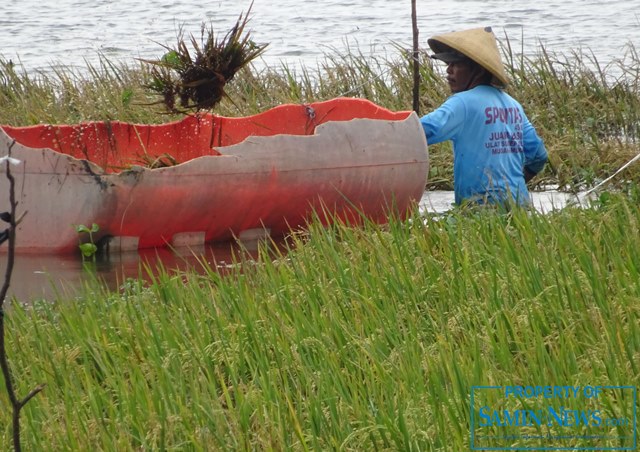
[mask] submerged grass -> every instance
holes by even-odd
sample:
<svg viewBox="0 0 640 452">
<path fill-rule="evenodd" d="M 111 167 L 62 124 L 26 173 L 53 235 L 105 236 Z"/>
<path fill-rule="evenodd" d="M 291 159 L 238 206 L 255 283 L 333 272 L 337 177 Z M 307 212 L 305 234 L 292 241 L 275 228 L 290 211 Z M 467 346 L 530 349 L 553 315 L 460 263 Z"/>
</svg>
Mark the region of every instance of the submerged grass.
<svg viewBox="0 0 640 452">
<path fill-rule="evenodd" d="M 593 185 L 611 174 L 640 151 L 640 57 L 631 43 L 621 59 L 603 64 L 586 51 L 558 55 L 541 46 L 536 56 L 526 57 L 510 48 L 508 38 L 502 55 L 513 83 L 507 90 L 522 102 L 529 116 L 546 142 L 550 155 L 550 165 L 533 182 L 538 185 L 557 184 L 561 189 L 579 190 Z M 0 124 L 18 125 L 113 120 L 143 123 L 157 123 L 180 119 L 179 115 L 148 107 L 159 98 L 142 87 L 150 83 L 152 75 L 144 65 L 117 64 L 103 57 L 98 67 L 90 66 L 85 70 L 53 66 L 50 70 L 30 74 L 9 62 L 0 60 Z M 409 110 L 412 104 L 411 52 L 398 46 L 396 54 L 380 56 L 365 56 L 357 49 L 328 53 L 316 67 L 248 67 L 238 73 L 226 90 L 228 96 L 217 106 L 216 113 L 227 116 L 244 116 L 254 114 L 284 103 L 306 103 L 344 96 L 367 98 L 391 110 Z M 421 53 L 421 112 L 426 113 L 439 105 L 449 94 L 441 66 L 434 66 L 426 53 Z M 430 146 L 431 165 L 428 185 L 433 188 L 452 189 L 452 158 L 450 144 Z M 631 166 L 615 183 L 622 185 L 640 180 L 640 169 Z"/>
<path fill-rule="evenodd" d="M 32 381 L 47 383 L 47 389 L 23 410 L 24 445 L 36 450 L 469 450 L 470 390 L 473 385 L 639 385 L 640 379 L 640 209 L 636 201 L 611 196 L 592 209 L 569 208 L 546 215 L 516 211 L 510 214 L 454 212 L 443 218 L 393 220 L 387 227 L 368 224 L 361 228 L 312 226 L 307 233 L 292 237 L 292 249 L 277 260 L 263 259 L 226 278 L 213 271 L 206 275 L 160 273 L 152 284 L 130 283 L 122 294 L 95 292 L 72 302 L 44 303 L 29 309 L 15 305 L 8 319 L 9 347 L 15 351 L 12 364 L 23 393 Z M 0 411 L 0 443 L 9 444 L 8 412 Z M 617 401 L 630 414 L 630 399 Z M 584 439 L 575 446 L 589 447 L 595 444 Z M 606 446 L 621 447 L 611 439 Z"/>
</svg>

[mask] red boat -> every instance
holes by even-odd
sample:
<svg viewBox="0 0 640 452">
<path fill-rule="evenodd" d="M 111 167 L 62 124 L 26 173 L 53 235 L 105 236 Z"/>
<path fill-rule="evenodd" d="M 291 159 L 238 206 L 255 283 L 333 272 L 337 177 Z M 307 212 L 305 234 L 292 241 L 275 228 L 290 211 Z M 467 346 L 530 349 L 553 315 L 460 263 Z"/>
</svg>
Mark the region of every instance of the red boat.
<svg viewBox="0 0 640 452">
<path fill-rule="evenodd" d="M 267 234 L 276 236 L 305 225 L 314 211 L 332 213 L 321 218 L 338 218 L 356 222 L 365 217 L 376 222 L 386 222 L 390 213 L 405 215 L 424 192 L 428 170 L 427 142 L 417 116 L 410 111 L 392 112 L 363 99 L 340 98 L 306 105 L 282 105 L 254 116 L 234 118 L 203 114 L 166 124 L 146 125 L 117 122 L 93 122 L 74 125 L 41 125 L 26 127 L 0 126 L 0 155 L 10 155 L 21 162 L 10 168 L 16 179 L 17 215 L 27 212 L 16 231 L 16 250 L 20 252 L 68 253 L 78 251 L 79 237 L 73 225 L 99 225 L 100 230 L 92 239 L 110 242 L 110 249 L 132 249 L 173 245 L 187 245 Z M 6 194 L 3 211 L 9 209 L 7 177 L 0 176 L 0 193 Z"/>
</svg>

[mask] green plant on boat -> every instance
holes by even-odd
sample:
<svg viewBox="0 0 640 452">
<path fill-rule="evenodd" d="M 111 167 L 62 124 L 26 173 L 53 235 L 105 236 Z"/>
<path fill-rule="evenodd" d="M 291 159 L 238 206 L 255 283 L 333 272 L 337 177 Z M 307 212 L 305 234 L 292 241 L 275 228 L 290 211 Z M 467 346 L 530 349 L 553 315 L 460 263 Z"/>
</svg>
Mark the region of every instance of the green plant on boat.
<svg viewBox="0 0 640 452">
<path fill-rule="evenodd" d="M 90 228 L 84 225 L 74 225 L 76 232 L 79 234 L 87 233 L 89 236 L 89 242 L 82 242 L 78 245 L 83 257 L 83 260 L 89 258 L 95 260 L 95 256 L 98 251 L 98 247 L 94 241 L 93 234 L 99 231 L 99 226 L 95 223 L 93 223 Z"/>
<path fill-rule="evenodd" d="M 152 169 L 162 168 L 174 166 L 178 165 L 180 162 L 174 157 L 168 153 L 164 153 L 160 155 L 156 156 L 145 153 L 140 157 L 139 162 L 146 167 Z"/>
<path fill-rule="evenodd" d="M 181 30 L 178 35 L 178 41 L 175 47 L 163 45 L 167 52 L 158 60 L 141 60 L 151 66 L 151 80 L 145 87 L 162 96 L 163 100 L 157 103 L 163 103 L 167 110 L 173 113 L 213 109 L 225 95 L 224 87 L 237 72 L 263 53 L 267 44 L 257 45 L 250 37 L 250 33 L 244 33 L 249 17 L 251 6 L 248 12 L 240 15 L 234 27 L 221 39 L 216 36 L 212 28 L 207 29 L 202 24 L 200 42 L 191 34 L 190 41 L 193 48 L 193 56 Z"/>
</svg>

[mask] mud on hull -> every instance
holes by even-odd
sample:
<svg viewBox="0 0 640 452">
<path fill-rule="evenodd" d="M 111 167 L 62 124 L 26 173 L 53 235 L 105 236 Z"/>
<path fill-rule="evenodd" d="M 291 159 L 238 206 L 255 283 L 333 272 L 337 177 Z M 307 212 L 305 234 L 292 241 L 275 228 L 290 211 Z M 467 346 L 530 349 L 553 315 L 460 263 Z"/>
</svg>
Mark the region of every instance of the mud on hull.
<svg viewBox="0 0 640 452">
<path fill-rule="evenodd" d="M 386 222 L 390 213 L 404 215 L 422 196 L 428 171 L 427 144 L 417 116 L 410 112 L 391 112 L 364 100 L 343 98 L 310 105 L 284 105 L 255 116 L 243 118 L 227 118 L 205 115 L 163 125 L 140 125 L 121 123 L 92 123 L 70 126 L 3 127 L 0 131 L 0 154 L 5 156 L 11 147 L 11 155 L 22 163 L 11 167 L 16 183 L 18 213 L 29 211 L 18 227 L 16 238 L 17 252 L 71 253 L 77 251 L 79 237 L 72 225 L 97 223 L 101 228 L 94 240 L 109 239 L 112 248 L 132 249 L 172 245 L 199 244 L 262 233 L 281 235 L 294 228 L 303 227 L 315 210 L 326 222 L 337 218 L 359 223 L 364 217 L 377 222 Z M 162 155 L 178 162 L 171 166 L 152 168 L 141 165 L 141 157 L 161 160 Z M 8 210 L 8 179 L 0 176 L 1 210 Z"/>
</svg>

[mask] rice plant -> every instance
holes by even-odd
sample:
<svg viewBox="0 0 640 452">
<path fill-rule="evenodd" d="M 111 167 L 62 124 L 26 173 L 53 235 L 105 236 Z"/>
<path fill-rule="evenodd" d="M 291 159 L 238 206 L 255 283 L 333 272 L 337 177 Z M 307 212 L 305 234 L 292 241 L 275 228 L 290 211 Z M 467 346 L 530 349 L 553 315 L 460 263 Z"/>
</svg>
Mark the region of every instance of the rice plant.
<svg viewBox="0 0 640 452">
<path fill-rule="evenodd" d="M 261 259 L 245 262 L 225 276 L 212 270 L 206 274 L 155 272 L 149 284 L 139 281 L 114 294 L 89 285 L 86 296 L 23 307 L 15 303 L 8 318 L 9 346 L 15 351 L 16 382 L 44 381 L 48 389 L 24 409 L 24 442 L 33 450 L 233 449 L 322 450 L 467 450 L 469 446 L 470 386 L 532 383 L 638 385 L 640 376 L 640 256 L 640 210 L 636 201 L 612 194 L 589 209 L 568 208 L 545 215 L 516 211 L 511 213 L 454 211 L 443 217 L 420 217 L 378 225 L 322 227 L 319 223 L 290 238 L 290 250 L 279 255 L 265 246 Z M 7 429 L 0 431 L 0 444 L 7 445 Z M 575 446 L 592 447 L 595 443 L 585 438 Z M 7 426 L 7 412 L 0 412 L 0 425 Z M 619 444 L 610 439 L 604 446 Z"/>
</svg>

